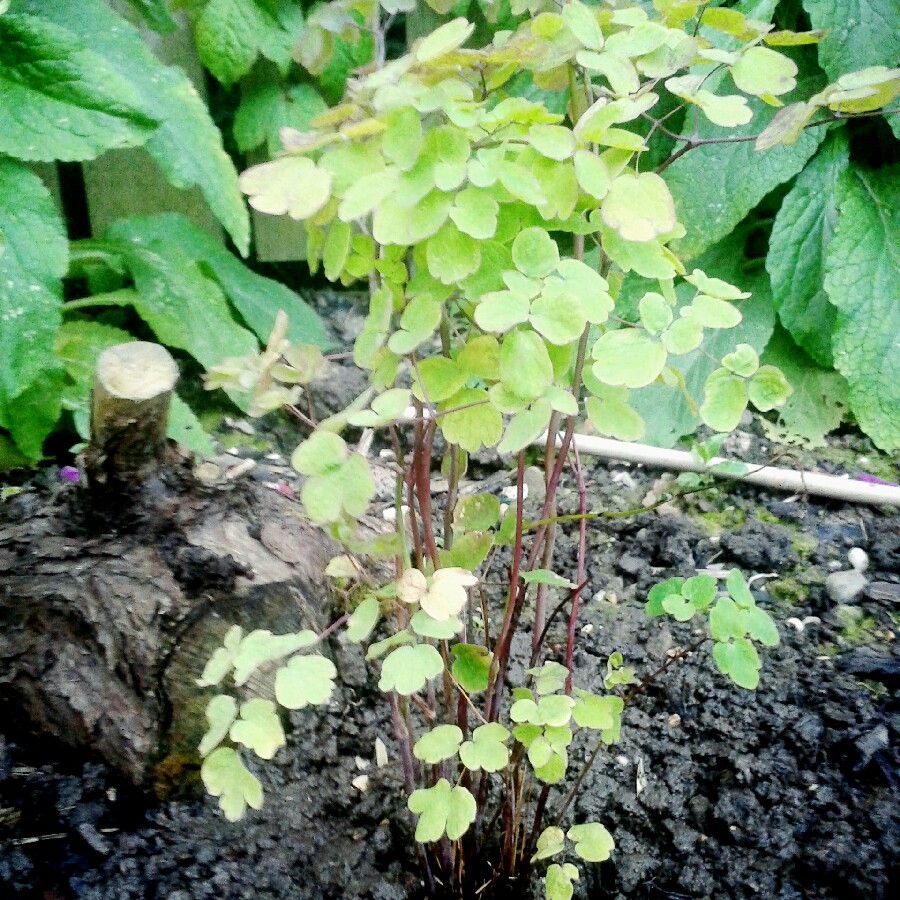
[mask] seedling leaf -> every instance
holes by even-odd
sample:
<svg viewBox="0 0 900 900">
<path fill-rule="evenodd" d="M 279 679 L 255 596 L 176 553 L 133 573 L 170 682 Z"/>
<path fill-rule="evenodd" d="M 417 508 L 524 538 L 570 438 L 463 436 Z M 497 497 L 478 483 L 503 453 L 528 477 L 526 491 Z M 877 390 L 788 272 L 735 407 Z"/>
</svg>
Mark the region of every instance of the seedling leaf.
<svg viewBox="0 0 900 900">
<path fill-rule="evenodd" d="M 201 767 L 201 777 L 207 790 L 211 795 L 219 797 L 219 805 L 228 821 L 234 822 L 242 818 L 248 805 L 256 810 L 261 808 L 263 799 L 261 784 L 246 768 L 235 749 L 220 747 L 207 756 Z"/>
</svg>

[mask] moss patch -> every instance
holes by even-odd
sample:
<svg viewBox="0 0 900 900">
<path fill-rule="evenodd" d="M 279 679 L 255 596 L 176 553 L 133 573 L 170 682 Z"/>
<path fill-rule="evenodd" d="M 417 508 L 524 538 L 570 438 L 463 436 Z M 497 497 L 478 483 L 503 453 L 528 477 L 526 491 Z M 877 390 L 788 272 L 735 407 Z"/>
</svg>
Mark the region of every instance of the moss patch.
<svg viewBox="0 0 900 900">
<path fill-rule="evenodd" d="M 729 505 L 722 508 L 708 511 L 702 511 L 697 509 L 693 510 L 693 518 L 702 526 L 709 536 L 719 535 L 726 530 L 737 528 L 746 522 L 747 515 L 744 509 L 735 506 Z"/>
</svg>

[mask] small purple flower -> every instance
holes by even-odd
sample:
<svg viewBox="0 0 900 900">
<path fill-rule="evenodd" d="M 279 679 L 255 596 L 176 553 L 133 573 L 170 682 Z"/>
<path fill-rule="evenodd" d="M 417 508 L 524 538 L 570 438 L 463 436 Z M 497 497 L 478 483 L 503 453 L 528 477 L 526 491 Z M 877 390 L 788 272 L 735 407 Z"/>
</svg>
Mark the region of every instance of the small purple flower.
<svg viewBox="0 0 900 900">
<path fill-rule="evenodd" d="M 897 486 L 895 483 L 884 480 L 874 475 L 865 472 L 861 472 L 856 477 L 857 480 L 869 483 L 890 486 Z"/>
<path fill-rule="evenodd" d="M 58 479 L 65 480 L 77 484 L 80 478 L 78 469 L 73 466 L 63 466 L 58 471 Z"/>
</svg>

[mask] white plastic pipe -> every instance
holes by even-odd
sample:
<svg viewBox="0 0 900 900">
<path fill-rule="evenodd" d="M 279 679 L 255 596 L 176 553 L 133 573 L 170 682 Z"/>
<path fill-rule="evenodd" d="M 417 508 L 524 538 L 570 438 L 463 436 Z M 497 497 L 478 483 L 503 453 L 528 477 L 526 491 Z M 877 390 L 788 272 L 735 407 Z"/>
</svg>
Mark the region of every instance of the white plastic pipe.
<svg viewBox="0 0 900 900">
<path fill-rule="evenodd" d="M 900 486 L 885 485 L 807 471 L 749 464 L 747 474 L 735 476 L 717 472 L 697 463 L 688 452 L 660 448 L 575 433 L 573 437 L 579 452 L 604 458 L 632 462 L 672 470 L 711 474 L 772 489 L 811 494 L 852 502 L 900 506 Z M 715 456 L 708 465 L 734 461 Z M 545 446 L 547 437 L 546 433 L 533 443 L 537 446 Z"/>
<path fill-rule="evenodd" d="M 765 465 L 761 466 L 745 463 L 749 470 L 746 474 L 737 476 L 711 470 L 695 461 L 688 452 L 658 448 L 652 446 L 575 433 L 573 439 L 579 452 L 607 459 L 631 462 L 659 468 L 713 475 L 725 479 L 745 482 L 771 489 L 822 496 L 847 502 L 900 506 L 900 486 L 879 484 L 802 470 L 789 469 Z M 415 407 L 408 407 L 400 421 L 411 422 L 416 419 Z M 545 447 L 547 438 L 546 432 L 532 442 L 532 446 Z M 741 461 L 715 457 L 707 465 L 712 466 L 725 462 L 733 463 Z M 429 411 L 424 410 L 425 418 L 429 417 Z M 557 445 L 561 444 L 561 437 L 557 437 Z"/>
</svg>

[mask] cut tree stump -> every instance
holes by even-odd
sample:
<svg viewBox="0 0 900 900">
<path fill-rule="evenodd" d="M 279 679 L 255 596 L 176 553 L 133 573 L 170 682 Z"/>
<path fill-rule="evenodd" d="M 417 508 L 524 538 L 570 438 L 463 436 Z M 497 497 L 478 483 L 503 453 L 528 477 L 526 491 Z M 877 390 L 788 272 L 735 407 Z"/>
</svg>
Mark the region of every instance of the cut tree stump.
<svg viewBox="0 0 900 900">
<path fill-rule="evenodd" d="M 136 342 L 107 350 L 99 362 L 93 409 L 93 436 L 85 457 L 81 485 L 55 480 L 48 485 L 35 484 L 0 504 L 0 704 L 5 723 L 23 724 L 101 756 L 109 765 L 138 785 L 151 781 L 161 761 L 180 755 L 185 766 L 199 765 L 195 749 L 206 724 L 203 712 L 212 692 L 196 687 L 195 680 L 231 625 L 282 632 L 325 627 L 329 599 L 322 572 L 337 548 L 329 538 L 299 515 L 299 504 L 251 480 L 197 481 L 193 460 L 164 440 L 168 402 L 177 373 L 169 357 Z M 155 359 L 157 376 L 151 377 L 149 366 Z"/>
</svg>

